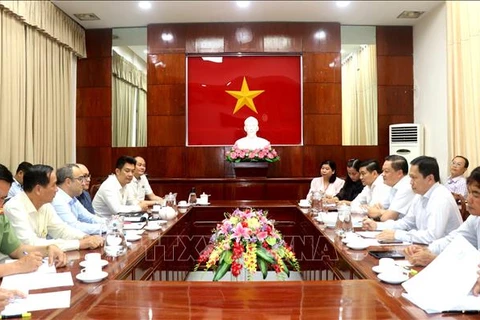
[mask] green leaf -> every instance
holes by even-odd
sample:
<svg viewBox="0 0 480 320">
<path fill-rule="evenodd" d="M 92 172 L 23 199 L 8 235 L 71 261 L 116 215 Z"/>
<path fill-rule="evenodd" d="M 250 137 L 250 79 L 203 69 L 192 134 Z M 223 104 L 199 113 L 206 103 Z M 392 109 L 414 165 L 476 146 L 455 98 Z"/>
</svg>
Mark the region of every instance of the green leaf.
<svg viewBox="0 0 480 320">
<path fill-rule="evenodd" d="M 288 278 L 290 276 L 290 272 L 286 264 L 284 262 L 283 264 L 283 271 L 287 274 Z"/>
<path fill-rule="evenodd" d="M 224 255 L 224 261 L 229 264 L 232 264 L 232 251 L 228 250 L 229 251 L 223 251 L 225 252 L 221 255 Z"/>
<path fill-rule="evenodd" d="M 214 273 L 214 276 L 213 281 L 217 281 L 221 279 L 226 273 L 229 269 L 231 265 L 231 263 L 229 264 L 225 262 L 223 262 L 216 270 Z"/>
<path fill-rule="evenodd" d="M 263 277 L 264 281 L 266 279 L 268 272 L 268 266 L 266 261 L 259 257 L 257 259 L 258 264 L 260 267 Z"/>
<path fill-rule="evenodd" d="M 271 246 L 273 246 L 276 242 L 277 241 L 276 238 L 272 237 L 268 236 L 270 237 L 267 237 L 266 242 Z"/>
<path fill-rule="evenodd" d="M 266 249 L 260 246 L 258 247 L 256 252 L 257 256 L 264 260 L 268 263 L 274 263 L 275 261 L 273 257 Z"/>
</svg>

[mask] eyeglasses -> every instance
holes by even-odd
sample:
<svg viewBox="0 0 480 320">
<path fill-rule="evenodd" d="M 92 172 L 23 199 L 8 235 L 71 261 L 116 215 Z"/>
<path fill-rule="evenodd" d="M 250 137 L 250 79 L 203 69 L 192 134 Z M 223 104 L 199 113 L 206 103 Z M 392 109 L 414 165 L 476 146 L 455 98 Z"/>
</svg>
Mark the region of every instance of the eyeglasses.
<svg viewBox="0 0 480 320">
<path fill-rule="evenodd" d="M 453 166 L 462 167 L 464 166 L 463 163 L 452 161 L 452 163 L 451 163 Z"/>
<path fill-rule="evenodd" d="M 83 183 L 83 182 L 85 178 L 84 176 L 79 176 L 81 177 L 71 177 L 69 178 L 73 180 L 77 180 L 82 183 Z"/>
<path fill-rule="evenodd" d="M 84 175 L 83 178 L 86 180 L 91 179 L 91 174 L 86 174 L 88 175 Z"/>
</svg>

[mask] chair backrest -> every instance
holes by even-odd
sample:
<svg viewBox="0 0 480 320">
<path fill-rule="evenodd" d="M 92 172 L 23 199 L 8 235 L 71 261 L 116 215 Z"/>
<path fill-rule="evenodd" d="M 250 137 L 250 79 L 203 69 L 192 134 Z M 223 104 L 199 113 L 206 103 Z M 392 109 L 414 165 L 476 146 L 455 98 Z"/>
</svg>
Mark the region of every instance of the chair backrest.
<svg viewBox="0 0 480 320">
<path fill-rule="evenodd" d="M 467 209 L 466 205 L 466 201 L 463 197 L 459 200 L 460 202 L 459 207 L 462 219 L 463 219 L 464 222 L 468 217 L 470 215 Z"/>
<path fill-rule="evenodd" d="M 102 184 L 92 184 L 90 187 L 90 189 L 89 191 L 92 201 L 93 199 L 94 198 L 96 193 L 99 189 L 101 185 Z"/>
</svg>

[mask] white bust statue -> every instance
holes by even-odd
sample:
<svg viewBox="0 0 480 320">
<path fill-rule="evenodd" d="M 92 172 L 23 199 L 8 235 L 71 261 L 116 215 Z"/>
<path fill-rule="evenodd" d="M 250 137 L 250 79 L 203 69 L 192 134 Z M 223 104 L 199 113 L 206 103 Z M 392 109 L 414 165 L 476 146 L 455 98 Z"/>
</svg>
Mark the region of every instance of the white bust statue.
<svg viewBox="0 0 480 320">
<path fill-rule="evenodd" d="M 244 122 L 244 129 L 247 134 L 247 136 L 236 141 L 235 144 L 238 148 L 251 150 L 260 149 L 270 145 L 270 142 L 267 140 L 259 137 L 258 138 L 256 134 L 259 129 L 258 122 L 256 118 L 252 117 L 248 117 Z"/>
</svg>

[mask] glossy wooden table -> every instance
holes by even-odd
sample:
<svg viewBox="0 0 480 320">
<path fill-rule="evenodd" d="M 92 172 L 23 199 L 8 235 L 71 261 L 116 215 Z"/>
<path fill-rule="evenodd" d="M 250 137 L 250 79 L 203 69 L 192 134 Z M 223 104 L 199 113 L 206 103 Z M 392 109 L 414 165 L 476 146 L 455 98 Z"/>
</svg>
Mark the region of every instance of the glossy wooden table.
<svg viewBox="0 0 480 320">
<path fill-rule="evenodd" d="M 473 317 L 462 316 L 426 315 L 423 311 L 400 296 L 404 289 L 399 285 L 389 285 L 379 281 L 371 268 L 379 262 L 369 255 L 367 250 L 350 250 L 333 236 L 333 231 L 322 227 L 292 201 L 220 201 L 206 207 L 197 207 L 169 222 L 162 231 L 145 232 L 140 241 L 134 242 L 126 255 L 118 258 L 109 258 L 109 264 L 103 269 L 109 273 L 109 278 L 98 283 L 86 284 L 74 279 L 80 269 L 79 264 L 85 254 L 92 251 L 69 252 L 70 265 L 62 271 L 71 271 L 74 282 L 74 287 L 48 289 L 40 292 L 72 290 L 71 307 L 67 309 L 49 310 L 33 312 L 33 319 L 226 319 L 277 319 L 281 318 L 296 319 L 391 319 L 452 318 L 473 319 Z M 201 231 L 208 228 L 193 226 L 199 221 L 216 224 L 209 219 L 237 207 L 269 207 L 273 215 L 283 220 L 287 233 L 302 230 L 319 234 L 329 254 L 313 264 L 304 264 L 327 268 L 332 279 L 359 279 L 338 281 L 266 282 L 235 282 L 137 281 L 117 279 L 155 280 L 155 273 L 170 265 L 162 264 L 162 257 L 150 256 L 163 240 L 175 235 Z M 292 230 L 291 223 L 299 226 Z"/>
</svg>

